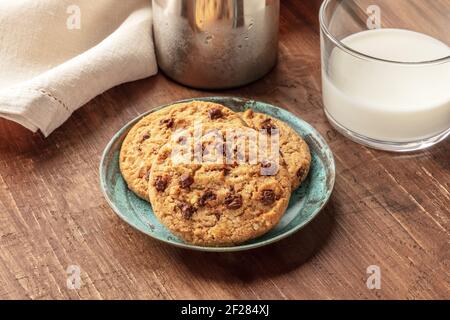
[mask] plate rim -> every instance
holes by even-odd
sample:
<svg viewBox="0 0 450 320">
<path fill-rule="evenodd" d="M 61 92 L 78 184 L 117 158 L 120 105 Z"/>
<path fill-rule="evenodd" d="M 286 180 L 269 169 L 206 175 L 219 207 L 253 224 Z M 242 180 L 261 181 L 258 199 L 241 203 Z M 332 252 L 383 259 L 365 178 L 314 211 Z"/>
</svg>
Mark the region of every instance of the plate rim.
<svg viewBox="0 0 450 320">
<path fill-rule="evenodd" d="M 249 250 L 259 248 L 279 241 L 286 238 L 299 231 L 309 224 L 320 213 L 330 200 L 335 184 L 336 173 L 334 156 L 331 149 L 321 134 L 306 121 L 287 110 L 267 102 L 245 98 L 232 96 L 210 96 L 206 97 L 191 98 L 179 100 L 158 106 L 152 109 L 140 114 L 125 124 L 111 137 L 102 153 L 99 166 L 99 176 L 101 191 L 108 204 L 115 214 L 123 221 L 134 229 L 143 233 L 158 241 L 180 248 L 197 251 L 210 252 L 235 252 Z M 219 100 L 234 100 L 246 104 L 256 104 L 260 103 L 285 112 L 290 116 L 300 121 L 320 140 L 320 146 L 325 147 L 330 160 L 329 172 L 331 173 L 329 186 L 325 195 L 326 199 L 321 205 L 314 209 L 313 213 L 305 220 L 301 223 L 288 231 L 266 240 L 259 242 L 234 246 L 220 247 L 205 247 L 184 243 L 178 243 L 162 237 L 158 237 L 144 229 L 131 223 L 121 212 L 110 198 L 107 192 L 106 178 L 106 164 L 107 156 L 110 152 L 112 147 L 121 135 L 132 128 L 130 127 L 144 117 L 152 113 L 177 103 L 196 101 L 209 101 L 213 102 Z"/>
</svg>

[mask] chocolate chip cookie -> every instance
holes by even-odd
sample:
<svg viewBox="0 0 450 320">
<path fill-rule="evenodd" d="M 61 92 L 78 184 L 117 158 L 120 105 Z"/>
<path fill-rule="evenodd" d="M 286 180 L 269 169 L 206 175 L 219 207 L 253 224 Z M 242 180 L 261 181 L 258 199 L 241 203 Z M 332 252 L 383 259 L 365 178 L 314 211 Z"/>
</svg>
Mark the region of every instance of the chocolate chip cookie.
<svg viewBox="0 0 450 320">
<path fill-rule="evenodd" d="M 305 141 L 288 125 L 280 120 L 265 114 L 257 113 L 250 109 L 240 115 L 248 126 L 257 130 L 263 130 L 267 135 L 271 135 L 273 130 L 278 129 L 280 152 L 282 157 L 286 163 L 287 169 L 291 178 L 292 191 L 299 187 L 301 183 L 307 176 L 310 168 L 311 158 L 309 148 Z"/>
<path fill-rule="evenodd" d="M 161 148 L 153 163 L 149 181 L 149 194 L 153 210 L 158 219 L 173 233 L 188 243 L 204 246 L 222 246 L 235 245 L 257 237 L 272 229 L 278 222 L 287 207 L 291 189 L 291 181 L 288 173 L 282 162 L 271 156 L 264 159 L 253 159 L 251 155 L 258 144 L 245 142 L 242 148 L 242 136 L 256 131 L 247 127 L 233 127 L 216 126 L 206 128 L 200 142 L 195 140 L 190 130 L 183 139 L 174 140 Z M 209 131 L 217 133 L 209 135 Z M 222 136 L 222 140 L 216 136 Z M 275 169 L 266 171 L 269 168 Z"/>
<path fill-rule="evenodd" d="M 231 125 L 242 125 L 243 123 L 239 116 L 231 110 L 219 104 L 209 102 L 197 101 L 182 103 L 173 105 L 152 113 L 142 119 L 134 125 L 127 135 L 122 145 L 120 153 L 120 170 L 130 190 L 131 190 L 143 199 L 148 200 L 148 181 L 152 163 L 161 146 L 168 142 L 173 133 L 180 129 L 193 126 L 195 121 L 199 121 L 204 124 L 209 123 L 221 123 Z"/>
</svg>

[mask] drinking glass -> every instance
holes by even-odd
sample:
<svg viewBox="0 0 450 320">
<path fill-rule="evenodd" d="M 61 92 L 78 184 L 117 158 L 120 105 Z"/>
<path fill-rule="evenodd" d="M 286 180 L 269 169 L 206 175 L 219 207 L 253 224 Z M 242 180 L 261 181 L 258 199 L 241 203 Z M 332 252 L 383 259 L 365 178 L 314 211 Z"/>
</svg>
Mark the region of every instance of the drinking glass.
<svg viewBox="0 0 450 320">
<path fill-rule="evenodd" d="M 324 0 L 320 12 L 322 72 L 322 86 L 324 110 L 329 121 L 340 133 L 354 141 L 373 148 L 397 152 L 418 150 L 429 147 L 445 139 L 450 133 L 450 0 L 424 1 L 420 0 Z"/>
</svg>

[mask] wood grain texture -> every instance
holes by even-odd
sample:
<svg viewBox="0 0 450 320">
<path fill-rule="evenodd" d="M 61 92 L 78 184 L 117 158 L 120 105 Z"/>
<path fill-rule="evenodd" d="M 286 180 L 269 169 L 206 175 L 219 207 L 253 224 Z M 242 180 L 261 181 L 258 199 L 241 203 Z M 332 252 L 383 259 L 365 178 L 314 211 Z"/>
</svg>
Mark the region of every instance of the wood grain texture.
<svg viewBox="0 0 450 320">
<path fill-rule="evenodd" d="M 321 99 L 318 12 L 320 0 L 283 0 L 281 9 L 280 60 L 278 65 L 267 77 L 240 89 L 216 92 L 199 91 L 179 86 L 161 75 L 116 87 L 101 95 L 79 110 L 47 139 L 6 120 L 0 119 L 0 299 L 22 298 L 29 299 L 114 299 L 118 298 L 157 299 L 199 298 L 276 299 L 342 298 L 347 299 L 449 299 L 450 241 L 449 228 L 450 144 L 448 140 L 429 150 L 414 154 L 398 155 L 372 150 L 349 141 L 332 129 L 324 117 Z M 325 210 L 307 227 L 289 238 L 271 246 L 241 253 L 219 254 L 193 252 L 171 247 L 151 239 L 123 223 L 108 206 L 99 188 L 98 166 L 102 151 L 114 133 L 135 116 L 156 106 L 178 99 L 210 95 L 234 95 L 266 101 L 286 108 L 309 122 L 322 133 L 334 152 L 337 168 L 337 179 L 334 193 Z M 379 265 L 382 273 L 382 286 L 380 290 L 368 290 L 366 286 L 366 268 L 370 265 Z M 78 265 L 81 269 L 81 289 L 71 291 L 66 285 L 68 265 Z"/>
</svg>

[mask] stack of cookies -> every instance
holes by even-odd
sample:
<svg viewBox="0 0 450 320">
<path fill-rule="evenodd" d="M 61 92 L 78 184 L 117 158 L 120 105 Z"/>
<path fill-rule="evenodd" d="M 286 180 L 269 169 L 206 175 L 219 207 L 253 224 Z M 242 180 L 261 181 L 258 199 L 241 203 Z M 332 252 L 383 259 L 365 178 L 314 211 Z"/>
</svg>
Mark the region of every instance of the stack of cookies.
<svg viewBox="0 0 450 320">
<path fill-rule="evenodd" d="M 235 245 L 263 235 L 277 224 L 287 208 L 291 192 L 299 187 L 308 174 L 311 158 L 308 146 L 296 132 L 281 120 L 249 110 L 239 114 L 222 105 L 203 101 L 194 101 L 170 106 L 150 114 L 139 121 L 128 133 L 122 145 L 120 155 L 120 169 L 129 189 L 143 199 L 149 201 L 157 218 L 173 233 L 186 242 L 202 246 L 226 246 Z"/>
</svg>

